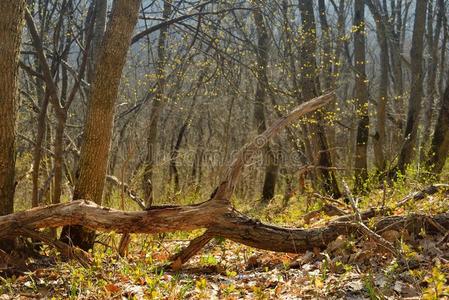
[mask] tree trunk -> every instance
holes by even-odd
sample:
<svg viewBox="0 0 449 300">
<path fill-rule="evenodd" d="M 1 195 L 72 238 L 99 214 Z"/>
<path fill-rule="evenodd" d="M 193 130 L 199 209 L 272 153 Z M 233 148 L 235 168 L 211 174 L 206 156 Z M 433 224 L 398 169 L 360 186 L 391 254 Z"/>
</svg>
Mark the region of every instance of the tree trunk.
<svg viewBox="0 0 449 300">
<path fill-rule="evenodd" d="M 302 70 L 301 84 L 302 92 L 302 97 L 305 101 L 318 96 L 320 88 L 315 57 L 316 53 L 316 25 L 313 8 L 313 4 L 311 0 L 300 1 L 299 6 L 301 11 L 303 44 L 301 48 Z M 330 195 L 338 198 L 341 194 L 338 187 L 334 172 L 332 170 L 333 165 L 324 126 L 324 117 L 322 112 L 318 111 L 314 115 L 316 123 L 309 126 L 312 137 L 312 144 L 315 146 L 318 153 L 318 159 L 314 160 L 315 166 L 322 182 L 323 189 Z"/>
<path fill-rule="evenodd" d="M 316 248 L 323 249 L 340 235 L 358 234 L 360 227 L 354 222 L 331 222 L 326 226 L 308 229 L 286 228 L 265 224 L 250 218 L 240 213 L 226 203 L 220 202 L 216 198 L 197 205 L 166 207 L 155 207 L 147 211 L 138 211 L 130 212 L 117 210 L 99 206 L 93 202 L 81 200 L 45 207 L 41 207 L 0 217 L 0 238 L 21 234 L 20 227 L 15 226 L 19 221 L 23 228 L 32 229 L 55 227 L 67 225 L 82 225 L 93 230 L 98 230 L 107 232 L 114 231 L 118 233 L 145 233 L 150 234 L 179 231 L 190 231 L 195 229 L 208 228 L 207 235 L 211 237 L 218 236 L 256 248 L 280 252 L 299 253 Z M 434 224 L 449 231 L 449 213 L 443 213 L 430 217 L 426 215 L 394 216 L 382 218 L 374 224 L 375 230 L 406 230 L 412 234 L 418 234 L 424 227 L 427 234 L 440 233 Z M 350 220 L 353 216 L 347 216 Z"/>
<path fill-rule="evenodd" d="M 377 39 L 380 50 L 380 67 L 378 100 L 376 108 L 377 118 L 375 134 L 373 140 L 375 163 L 378 172 L 382 173 L 385 169 L 386 165 L 385 154 L 384 150 L 386 146 L 386 109 L 388 100 L 389 78 L 389 54 L 387 34 L 387 26 L 389 26 L 389 21 L 386 7 L 382 8 L 378 8 L 372 1 L 367 1 L 367 4 L 375 20 Z"/>
<path fill-rule="evenodd" d="M 101 203 L 108 161 L 113 123 L 114 108 L 121 76 L 134 27 L 137 21 L 140 0 L 114 0 L 111 18 L 98 54 L 98 59 L 91 88 L 91 92 L 85 124 L 79 164 L 79 176 L 76 183 L 74 194 L 74 199 L 88 199 L 97 203 Z M 92 248 L 95 236 L 93 232 L 83 232 L 82 227 L 65 227 L 60 237 L 65 241 L 70 240 L 75 245 L 85 250 Z"/>
<path fill-rule="evenodd" d="M 166 78 L 165 69 L 167 61 L 167 56 L 166 43 L 169 26 L 167 25 L 161 27 L 158 42 L 158 49 L 157 47 L 158 59 L 156 69 L 157 79 L 155 97 L 154 97 L 149 119 L 147 143 L 147 155 L 145 160 L 142 186 L 144 193 L 145 202 L 148 207 L 152 205 L 154 196 L 153 175 L 155 164 L 155 160 L 158 132 L 159 116 L 165 104 L 165 92 Z M 172 0 L 164 0 L 163 19 L 166 20 L 170 17 L 172 9 Z"/>
<path fill-rule="evenodd" d="M 338 54 L 332 51 L 331 44 L 332 39 L 331 36 L 331 29 L 328 22 L 326 12 L 326 7 L 325 0 L 319 0 L 318 3 L 319 13 L 319 17 L 321 28 L 321 37 L 322 49 L 321 53 L 322 71 L 322 77 L 323 89 L 326 90 L 335 89 L 336 87 L 334 75 L 332 66 L 333 56 Z M 331 121 L 325 128 L 327 133 L 328 143 L 330 148 L 329 150 L 332 160 L 336 161 L 336 153 L 335 149 L 336 145 L 336 137 L 335 124 Z M 336 103 L 332 103 L 328 109 L 328 113 L 335 114 L 336 107 Z"/>
<path fill-rule="evenodd" d="M 0 215 L 4 215 L 12 213 L 14 209 L 15 177 L 15 132 L 16 110 L 16 98 L 18 95 L 18 66 L 25 2 L 24 0 L 16 0 L 12 1 L 0 1 L 0 69 L 2 73 L 0 77 L 0 182 Z M 6 240 L 0 240 L 0 249 L 9 251 L 13 246 L 13 242 Z"/>
<path fill-rule="evenodd" d="M 145 211 L 127 212 L 101 207 L 93 202 L 85 200 L 73 201 L 67 203 L 37 208 L 5 216 L 0 218 L 0 237 L 8 236 L 21 233 L 20 228 L 32 229 L 70 225 L 75 226 L 84 226 L 93 230 L 109 231 L 113 230 L 120 233 L 156 233 L 207 228 L 212 236 L 220 236 L 258 248 L 277 251 L 297 252 L 316 247 L 323 247 L 329 242 L 333 240 L 340 234 L 354 231 L 355 228 L 347 223 L 337 223 L 327 227 L 306 230 L 298 229 L 290 229 L 262 224 L 239 213 L 232 206 L 229 200 L 232 196 L 244 167 L 255 153 L 258 148 L 262 147 L 285 127 L 291 124 L 301 117 L 322 107 L 335 99 L 335 94 L 326 94 L 302 104 L 288 114 L 274 122 L 269 128 L 245 146 L 235 155 L 220 182 L 208 201 L 188 206 L 169 206 L 151 207 Z M 447 228 L 447 219 L 444 214 L 433 219 Z M 400 226 L 404 220 L 395 218 L 393 221 Z"/>
<path fill-rule="evenodd" d="M 431 172 L 438 176 L 441 172 L 445 164 L 447 158 L 449 154 L 449 81 L 448 81 L 444 94 L 441 100 L 441 106 L 438 118 L 435 127 L 430 150 L 428 156 L 429 158 L 427 162 L 428 167 Z"/>
<path fill-rule="evenodd" d="M 32 207 L 36 207 L 39 206 L 39 176 L 40 166 L 42 158 L 42 148 L 45 137 L 46 127 L 47 107 L 48 109 L 49 98 L 48 93 L 43 93 L 39 96 L 42 96 L 41 102 L 40 109 L 37 120 L 37 132 L 35 142 L 35 147 L 33 153 L 33 159 L 32 182 L 33 185 L 32 190 Z"/>
<path fill-rule="evenodd" d="M 424 161 L 428 146 L 431 136 L 431 129 L 433 117 L 434 117 L 436 92 L 436 81 L 438 66 L 438 48 L 445 9 L 444 0 L 438 0 L 437 7 L 438 10 L 434 33 L 433 27 L 434 17 L 432 6 L 433 8 L 433 1 L 429 1 L 427 24 L 427 33 L 426 38 L 428 46 L 429 56 L 427 62 L 427 86 L 426 101 L 424 107 L 423 129 L 420 149 L 421 151 L 420 156 L 420 160 Z"/>
<path fill-rule="evenodd" d="M 414 157 L 416 140 L 418 128 L 419 118 L 421 107 L 423 88 L 423 72 L 422 68 L 423 60 L 423 40 L 426 16 L 427 0 L 416 1 L 415 19 L 412 40 L 412 44 L 410 53 L 411 59 L 411 87 L 406 126 L 404 136 L 404 142 L 399 156 L 398 167 L 398 171 L 404 173 L 407 167 L 412 161 Z"/>
<path fill-rule="evenodd" d="M 89 51 L 89 61 L 87 71 L 87 81 L 92 84 L 94 72 L 100 49 L 102 40 L 104 36 L 106 22 L 107 16 L 107 0 L 94 0 L 93 5 L 94 5 L 93 12 L 94 23 L 94 27 L 91 45 L 91 49 Z"/>
<path fill-rule="evenodd" d="M 355 97 L 357 111 L 356 112 L 358 119 L 356 143 L 355 164 L 355 190 L 359 192 L 365 190 L 365 183 L 368 178 L 367 163 L 367 150 L 369 134 L 368 96 L 368 91 L 367 78 L 365 68 L 366 59 L 365 56 L 365 19 L 364 15 L 365 9 L 365 5 L 364 0 L 355 0 L 354 7 L 354 19 L 353 23 L 354 31 L 354 49 L 355 89 L 354 93 Z"/>
<path fill-rule="evenodd" d="M 266 100 L 269 87 L 268 77 L 267 73 L 268 65 L 269 44 L 270 44 L 268 33 L 262 10 L 262 5 L 254 5 L 253 10 L 253 15 L 256 27 L 257 37 L 257 68 L 256 73 L 257 79 L 257 83 L 254 106 L 254 125 L 259 135 L 266 130 L 266 119 L 265 112 Z M 265 168 L 261 202 L 266 203 L 274 197 L 276 184 L 278 173 L 278 167 L 272 150 L 269 143 L 267 146 L 262 148 L 264 168 Z"/>
<path fill-rule="evenodd" d="M 56 129 L 55 129 L 54 152 L 54 188 L 53 192 L 52 203 L 55 204 L 60 203 L 60 200 L 62 192 L 63 165 L 64 153 L 64 131 L 66 122 L 66 118 L 57 118 Z"/>
</svg>

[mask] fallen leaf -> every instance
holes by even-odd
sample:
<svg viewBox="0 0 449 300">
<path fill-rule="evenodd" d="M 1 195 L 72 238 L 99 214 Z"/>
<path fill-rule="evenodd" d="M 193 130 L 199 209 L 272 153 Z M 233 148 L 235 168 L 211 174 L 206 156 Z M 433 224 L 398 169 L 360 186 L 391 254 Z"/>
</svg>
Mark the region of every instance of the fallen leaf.
<svg viewBox="0 0 449 300">
<path fill-rule="evenodd" d="M 116 294 L 121 291 L 121 288 L 115 284 L 111 283 L 106 285 L 105 284 L 105 289 L 109 292 L 113 294 Z"/>
</svg>

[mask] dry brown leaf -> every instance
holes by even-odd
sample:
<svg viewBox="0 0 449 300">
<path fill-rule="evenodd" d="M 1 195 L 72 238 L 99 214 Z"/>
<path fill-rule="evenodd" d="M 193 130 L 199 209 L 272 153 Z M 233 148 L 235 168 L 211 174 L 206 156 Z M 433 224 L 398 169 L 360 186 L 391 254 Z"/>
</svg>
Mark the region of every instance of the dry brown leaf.
<svg viewBox="0 0 449 300">
<path fill-rule="evenodd" d="M 381 235 L 384 239 L 392 243 L 393 243 L 399 240 L 401 236 L 401 235 L 398 231 L 394 230 L 388 230 L 384 232 Z"/>
<path fill-rule="evenodd" d="M 112 294 L 116 294 L 120 292 L 121 290 L 121 289 L 118 285 L 112 283 L 105 285 L 105 287 L 106 291 L 110 292 Z"/>
</svg>

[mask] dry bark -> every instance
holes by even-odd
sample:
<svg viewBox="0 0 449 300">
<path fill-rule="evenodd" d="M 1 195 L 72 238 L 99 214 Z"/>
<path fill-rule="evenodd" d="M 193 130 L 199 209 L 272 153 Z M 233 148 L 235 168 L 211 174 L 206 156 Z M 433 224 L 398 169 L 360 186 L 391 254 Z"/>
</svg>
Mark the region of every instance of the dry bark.
<svg viewBox="0 0 449 300">
<path fill-rule="evenodd" d="M 75 186 L 74 199 L 88 199 L 101 204 L 109 156 L 115 104 L 122 72 L 130 43 L 133 30 L 137 21 L 140 1 L 136 0 L 128 1 L 120 0 L 113 3 L 111 17 L 98 54 L 91 90 L 84 129 L 83 142 L 80 153 L 79 170 L 79 175 Z M 65 227 L 61 235 L 62 241 L 70 241 L 85 250 L 91 248 L 93 244 L 94 234 L 85 232 L 80 228 L 69 228 Z"/>
<path fill-rule="evenodd" d="M 0 68 L 2 72 L 0 79 L 0 143 L 1 147 L 0 152 L 0 215 L 11 213 L 13 210 L 13 202 L 15 186 L 15 132 L 16 108 L 18 67 L 19 54 L 21 38 L 23 13 L 25 6 L 25 1 L 2 1 L 0 4 L 0 54 Z"/>
<path fill-rule="evenodd" d="M 0 70 L 2 70 L 2 76 L 0 76 L 0 215 L 8 214 L 13 212 L 15 185 L 15 138 L 16 134 L 15 129 L 16 113 L 18 66 L 22 27 L 23 14 L 25 6 L 25 1 L 20 0 L 16 1 L 0 1 Z M 0 249 L 9 250 L 12 243 L 7 241 L 0 241 Z"/>
<path fill-rule="evenodd" d="M 357 233 L 358 225 L 351 222 L 332 222 L 325 227 L 304 229 L 285 228 L 261 223 L 238 212 L 229 203 L 225 203 L 217 199 L 212 199 L 197 205 L 159 208 L 155 207 L 148 211 L 128 212 L 102 207 L 90 201 L 80 200 L 33 209 L 0 217 L 0 238 L 20 234 L 24 227 L 33 229 L 73 225 L 80 225 L 93 229 L 103 231 L 114 231 L 120 233 L 157 233 L 208 228 L 209 236 L 219 236 L 256 248 L 282 252 L 298 253 L 315 247 L 322 248 L 341 234 Z M 430 217 L 424 215 L 392 216 L 381 218 L 374 227 L 376 231 L 407 229 L 411 232 L 417 232 L 424 227 L 428 233 L 440 231 L 433 226 L 429 226 L 429 219 L 449 231 L 449 213 L 443 213 Z"/>
<path fill-rule="evenodd" d="M 259 141 L 266 142 L 283 128 L 305 114 L 315 110 L 330 102 L 334 98 L 334 94 L 327 94 L 305 103 L 298 107 L 289 114 L 273 123 L 266 131 L 244 147 L 239 151 L 227 170 L 220 184 L 208 200 L 199 204 L 186 206 L 154 206 L 145 211 L 127 212 L 99 206 L 93 202 L 85 200 L 80 200 L 44 207 L 40 207 L 0 217 L 0 238 L 21 234 L 24 228 L 35 230 L 41 228 L 56 227 L 68 225 L 80 225 L 94 230 L 107 231 L 114 231 L 120 233 L 158 233 L 207 228 L 206 234 L 194 240 L 189 247 L 175 257 L 174 267 L 178 267 L 203 247 L 212 237 L 219 236 L 250 246 L 273 251 L 297 253 L 315 248 L 323 248 L 341 234 L 357 233 L 360 228 L 357 223 L 345 222 L 332 222 L 325 227 L 306 229 L 285 228 L 261 223 L 246 216 L 235 210 L 229 200 L 234 190 L 243 168 L 257 148 L 262 146 Z M 434 225 L 427 227 L 427 232 L 436 231 L 434 223 L 440 228 L 449 228 L 449 213 L 431 217 L 415 215 L 405 217 L 397 216 L 381 219 L 374 228 L 378 230 L 405 228 L 415 232 L 430 222 Z"/>
</svg>

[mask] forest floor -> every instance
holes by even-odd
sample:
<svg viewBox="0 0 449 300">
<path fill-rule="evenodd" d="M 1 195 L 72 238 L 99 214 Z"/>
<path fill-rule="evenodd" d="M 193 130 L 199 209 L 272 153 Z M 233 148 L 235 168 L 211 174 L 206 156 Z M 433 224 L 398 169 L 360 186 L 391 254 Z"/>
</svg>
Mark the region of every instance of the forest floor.
<svg viewBox="0 0 449 300">
<path fill-rule="evenodd" d="M 417 237 L 391 230 L 382 233 L 383 238 L 392 241 L 402 256 L 397 258 L 366 237 L 340 236 L 325 249 L 298 254 L 263 251 L 238 244 L 227 240 L 215 239 L 178 271 L 168 271 L 165 267 L 170 256 L 202 232 L 149 235 L 133 235 L 127 258 L 119 257 L 116 250 L 120 235 L 113 233 L 100 235 L 98 244 L 92 254 L 93 262 L 90 268 L 84 268 L 76 261 L 63 261 L 54 250 L 44 245 L 42 252 L 48 259 L 35 259 L 28 262 L 34 269 L 19 275 L 0 278 L 0 299 L 32 299 L 36 298 L 73 299 L 278 299 L 449 299 L 449 240 L 447 234 L 429 235 L 423 230 Z M 237 205 L 241 210 L 266 222 L 298 227 L 313 227 L 324 226 L 331 218 L 323 212 L 317 214 L 306 224 L 303 217 L 304 212 L 319 208 L 324 202 L 311 194 L 305 199 L 291 199 L 288 208 L 282 208 L 280 198 L 264 208 L 241 205 Z M 431 214 L 449 211 L 449 193 L 443 191 L 418 201 L 409 202 L 406 206 L 394 207 L 396 203 L 405 197 L 406 193 L 397 191 L 377 191 L 361 199 L 360 208 L 378 206 L 383 204 L 392 208 L 393 214 L 402 215 L 416 212 Z M 313 207 L 306 208 L 304 203 L 314 203 Z M 341 205 L 341 209 L 351 212 L 350 208 Z"/>
</svg>

